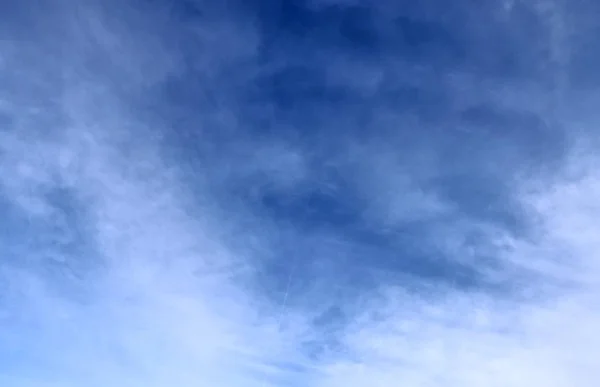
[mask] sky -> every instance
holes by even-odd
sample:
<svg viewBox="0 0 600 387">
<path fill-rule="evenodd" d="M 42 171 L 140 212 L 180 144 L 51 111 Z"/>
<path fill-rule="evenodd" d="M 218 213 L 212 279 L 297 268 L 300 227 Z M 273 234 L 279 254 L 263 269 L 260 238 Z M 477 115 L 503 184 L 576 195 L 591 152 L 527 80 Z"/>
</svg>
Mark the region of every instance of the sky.
<svg viewBox="0 0 600 387">
<path fill-rule="evenodd" d="M 421 0 L 262 0 L 257 2 L 190 0 L 0 0 L 0 385 L 10 387 L 152 387 L 183 386 L 272 387 L 363 387 L 596 386 L 600 375 L 600 154 L 597 34 L 600 30 L 600 3 L 590 0 Z"/>
</svg>

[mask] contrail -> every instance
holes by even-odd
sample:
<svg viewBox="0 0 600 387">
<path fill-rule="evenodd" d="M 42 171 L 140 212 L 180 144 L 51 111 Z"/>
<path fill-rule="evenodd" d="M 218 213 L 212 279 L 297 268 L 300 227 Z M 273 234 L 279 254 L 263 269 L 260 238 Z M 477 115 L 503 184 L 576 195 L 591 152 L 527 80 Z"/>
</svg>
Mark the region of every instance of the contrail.
<svg viewBox="0 0 600 387">
<path fill-rule="evenodd" d="M 285 312 L 287 307 L 287 300 L 288 298 L 291 285 L 295 271 L 296 267 L 296 263 L 294 259 L 292 262 L 291 268 L 289 273 L 285 290 L 284 295 L 284 297 L 280 306 L 280 311 L 277 326 L 280 326 L 281 323 Z"/>
<path fill-rule="evenodd" d="M 292 261 L 291 268 L 289 272 L 284 293 L 284 297 L 279 307 L 279 311 L 277 320 L 276 324 L 276 328 L 280 329 L 282 322 L 284 316 L 287 309 L 287 302 L 296 267 L 296 261 L 294 258 Z M 267 387 L 267 383 L 264 379 L 261 384 L 261 387 Z"/>
</svg>

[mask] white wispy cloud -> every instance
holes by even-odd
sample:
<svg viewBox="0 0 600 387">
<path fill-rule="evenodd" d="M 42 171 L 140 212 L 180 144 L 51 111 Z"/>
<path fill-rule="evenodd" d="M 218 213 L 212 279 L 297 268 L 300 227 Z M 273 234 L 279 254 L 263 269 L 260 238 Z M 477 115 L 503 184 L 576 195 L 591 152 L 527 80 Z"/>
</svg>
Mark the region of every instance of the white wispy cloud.
<svg viewBox="0 0 600 387">
<path fill-rule="evenodd" d="M 500 229 L 487 234 L 481 246 L 466 246 L 448 251 L 450 259 L 462 260 L 461 254 L 469 255 L 481 248 L 485 254 L 492 254 L 504 267 L 498 272 L 490 273 L 492 279 L 506 285 L 505 291 L 500 293 L 453 290 L 433 287 L 419 295 L 406 292 L 403 284 L 386 284 L 372 294 L 371 298 L 357 306 L 358 313 L 344 334 L 346 352 L 335 356 L 326 367 L 327 376 L 320 385 L 377 386 L 407 385 L 526 386 L 541 384 L 552 386 L 580 385 L 593 386 L 598 376 L 597 369 L 599 355 L 596 331 L 600 317 L 597 298 L 599 272 L 597 261 L 597 174 L 594 167 L 598 162 L 592 151 L 582 151 L 578 147 L 571 150 L 569 160 L 564 167 L 551 176 L 529 176 L 513 189 L 529 215 L 536 220 L 532 235 L 511 236 Z"/>
<path fill-rule="evenodd" d="M 418 386 L 593 386 L 599 375 L 600 343 L 595 332 L 600 325 L 598 243 L 598 160 L 588 143 L 593 136 L 580 129 L 560 170 L 507 174 L 511 178 L 508 191 L 527 219 L 527 232 L 520 233 L 495 221 L 468 215 L 436 185 L 445 174 L 439 143 L 395 134 L 395 126 L 425 129 L 431 124 L 375 106 L 371 125 L 386 128 L 377 140 L 367 141 L 344 134 L 328 156 L 313 157 L 318 152 L 289 138 L 251 137 L 241 130 L 236 85 L 256 76 L 259 39 L 254 27 L 231 10 L 206 7 L 205 24 L 176 26 L 173 9 L 125 6 L 122 13 L 87 2 L 74 8 L 55 7 L 44 23 L 32 12 L 37 29 L 0 43 L 0 80 L 8 85 L 0 94 L 0 207 L 5 215 L 0 222 L 0 384 L 13 387 L 140 386 Z M 221 196 L 227 188 L 252 187 L 292 198 L 312 190 L 341 190 L 321 181 L 317 159 L 341 175 L 354 195 L 358 221 L 393 244 L 400 231 L 417 223 L 423 227 L 415 243 L 434 256 L 432 263 L 452 263 L 471 268 L 481 279 L 482 287 L 463 288 L 429 280 L 426 275 L 406 275 L 377 268 L 380 251 L 331 228 L 314 234 L 289 222 L 278 223 L 245 204 L 227 202 L 235 195 Z M 147 108 L 160 103 L 165 83 L 192 70 L 209 96 L 197 104 L 197 141 L 213 141 L 212 124 L 227 129 L 232 143 L 194 165 L 191 174 L 165 143 L 171 127 Z M 397 57 L 380 66 L 334 55 L 330 82 L 366 96 L 375 96 L 395 73 L 387 68 Z M 448 82 L 457 95 L 456 109 L 485 97 L 486 103 L 544 114 L 537 101 L 514 100 L 512 85 L 477 85 L 477 79 L 455 73 Z M 475 155 L 493 167 L 481 170 L 491 173 L 518 163 L 501 159 L 519 152 L 501 150 L 484 160 L 480 149 Z M 264 268 L 275 260 L 281 273 L 268 277 Z M 185 41 L 196 54 L 188 58 L 177 45 Z M 66 40 L 61 44 L 44 36 L 53 31 Z M 350 114 L 342 119 L 348 126 L 357 125 Z M 276 257 L 283 243 L 290 256 Z M 237 64 L 251 62 L 242 73 Z"/>
<path fill-rule="evenodd" d="M 146 385 L 280 385 L 282 372 L 276 361 L 293 357 L 294 338 L 302 332 L 292 323 L 285 332 L 278 326 L 280 309 L 262 300 L 251 281 L 254 256 L 235 256 L 221 238 L 224 228 L 236 219 L 217 219 L 208 199 L 191 195 L 175 166 L 165 165 L 153 135 L 157 129 L 145 127 L 133 107 L 135 94 L 168 75 L 172 68 L 143 55 L 154 55 L 128 23 L 132 18 L 107 20 L 96 7 L 83 7 L 75 11 L 54 10 L 76 25 L 75 47 L 66 58 L 54 58 L 68 72 L 59 87 L 50 81 L 33 84 L 46 95 L 31 94 L 19 102 L 9 89 L 3 97 L 12 104 L 2 110 L 12 120 L 2 131 L 2 172 L 0 176 L 4 208 L 30 226 L 12 237 L 5 245 L 15 256 L 3 256 L 0 348 L 0 384 L 13 386 Z M 47 234 L 65 217 L 64 210 L 77 204 L 77 220 L 62 225 L 64 232 L 80 230 L 86 245 L 78 252 L 71 251 L 61 234 Z M 18 67 L 23 50 L 16 49 L 13 57 L 7 58 L 3 69 L 26 87 L 33 82 L 26 77 L 48 70 L 43 62 L 30 64 L 23 77 Z M 89 51 L 98 50 L 107 63 L 98 65 L 98 73 L 90 72 L 80 63 L 94 57 Z M 46 233 L 40 245 L 31 244 L 36 228 Z M 59 207 L 50 197 L 57 191 L 65 206 Z M 211 187 L 199 187 L 200 196 L 207 195 Z M 75 270 L 81 261 L 91 262 L 81 271 Z"/>
<path fill-rule="evenodd" d="M 49 262 L 34 260 L 40 267 L 7 262 L 3 266 L 9 287 L 3 296 L 4 326 L 7 343 L 2 350 L 2 359 L 8 359 L 24 352 L 26 357 L 14 369 L 9 361 L 1 372 L 7 385 L 45 384 L 65 386 L 87 384 L 141 385 L 194 384 L 260 385 L 277 376 L 278 370 L 267 365 L 288 349 L 286 334 L 277 327 L 276 311 L 254 296 L 246 268 L 252 266 L 253 256 L 234 256 L 219 239 L 221 221 L 213 218 L 210 207 L 199 208 L 195 216 L 187 212 L 185 191 L 140 139 L 129 139 L 109 129 L 111 142 L 120 138 L 131 145 L 121 148 L 95 138 L 96 132 L 79 125 L 55 143 L 38 140 L 38 145 L 28 144 L 14 132 L 13 141 L 22 145 L 5 151 L 28 167 L 23 171 L 13 167 L 1 176 L 5 195 L 20 204 L 22 216 L 28 217 L 33 224 L 42 226 L 56 222 L 58 210 L 47 199 L 47 192 L 60 187 L 83 203 L 82 223 L 68 226 L 84 228 L 90 243 L 83 257 L 57 251 L 64 271 L 57 275 L 43 269 Z M 33 255 L 46 256 L 44 249 L 55 249 L 55 239 L 35 250 L 23 236 L 12 242 L 19 245 L 17 260 Z M 72 273 L 76 260 L 88 260 L 94 263 L 83 273 Z M 75 155 L 76 172 L 63 163 L 65 154 Z M 32 202 L 41 203 L 45 212 L 31 206 Z M 26 194 L 31 200 L 21 201 Z"/>
</svg>

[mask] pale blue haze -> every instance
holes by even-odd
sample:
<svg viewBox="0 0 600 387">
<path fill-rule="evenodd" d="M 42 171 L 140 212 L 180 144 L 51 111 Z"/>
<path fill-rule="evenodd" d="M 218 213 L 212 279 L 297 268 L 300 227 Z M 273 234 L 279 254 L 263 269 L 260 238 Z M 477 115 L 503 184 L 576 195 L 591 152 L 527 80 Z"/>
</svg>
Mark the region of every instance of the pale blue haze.
<svg viewBox="0 0 600 387">
<path fill-rule="evenodd" d="M 410 1 L 323 0 L 205 1 L 129 0 L 0 0 L 0 386 L 5 387 L 399 387 L 531 387 L 596 387 L 600 378 L 600 259 L 599 53 L 600 3 L 587 0 Z"/>
</svg>

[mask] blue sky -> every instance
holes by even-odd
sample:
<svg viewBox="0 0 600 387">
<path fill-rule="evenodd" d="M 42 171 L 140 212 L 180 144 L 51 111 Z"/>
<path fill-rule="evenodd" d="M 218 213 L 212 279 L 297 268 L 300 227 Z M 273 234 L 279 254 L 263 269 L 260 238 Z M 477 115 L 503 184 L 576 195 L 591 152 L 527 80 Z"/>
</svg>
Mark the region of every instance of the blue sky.
<svg viewBox="0 0 600 387">
<path fill-rule="evenodd" d="M 13 387 L 146 386 L 315 387 L 462 386 L 593 386 L 599 378 L 600 274 L 600 194 L 597 69 L 600 60 L 594 49 L 600 6 L 592 1 L 363 1 L 359 0 L 169 1 L 45 1 L 0 2 L 0 385 Z"/>
</svg>

